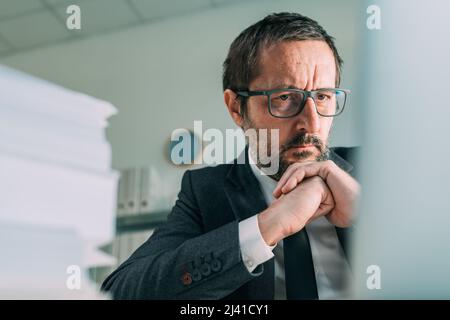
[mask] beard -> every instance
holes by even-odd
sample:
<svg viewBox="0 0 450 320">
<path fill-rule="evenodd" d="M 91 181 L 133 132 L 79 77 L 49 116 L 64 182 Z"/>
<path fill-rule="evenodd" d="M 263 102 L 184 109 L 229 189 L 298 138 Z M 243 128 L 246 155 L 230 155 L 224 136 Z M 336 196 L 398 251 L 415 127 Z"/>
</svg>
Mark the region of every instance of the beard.
<svg viewBox="0 0 450 320">
<path fill-rule="evenodd" d="M 279 147 L 279 151 L 277 155 L 271 155 L 271 139 L 260 145 L 259 130 L 256 130 L 258 137 L 257 139 L 258 147 L 254 148 L 250 148 L 250 152 L 253 154 L 251 158 L 256 159 L 256 165 L 264 172 L 264 168 L 270 167 L 270 164 L 263 164 L 259 156 L 255 154 L 257 149 L 258 148 L 266 148 L 267 156 L 268 154 L 272 161 L 279 161 L 278 171 L 274 174 L 267 174 L 268 176 L 277 181 L 279 181 L 290 165 L 297 162 L 320 161 L 328 160 L 330 151 L 327 143 L 322 140 L 319 136 L 303 132 L 299 132 L 286 143 Z M 290 149 L 300 145 L 311 145 L 316 149 L 316 153 L 310 150 L 296 151 L 291 154 L 291 160 L 288 159 L 289 157 L 288 153 Z M 248 128 L 258 129 L 253 123 L 247 115 L 244 115 L 244 124 L 242 128 L 245 132 Z"/>
<path fill-rule="evenodd" d="M 300 132 L 291 139 L 286 143 L 280 146 L 279 157 L 279 168 L 278 172 L 270 177 L 277 181 L 279 181 L 290 165 L 297 162 L 318 161 L 323 161 L 328 160 L 329 156 L 329 148 L 327 143 L 323 142 L 321 138 L 316 135 L 312 135 Z M 288 159 L 289 157 L 288 153 L 290 149 L 301 145 L 312 145 L 316 150 L 316 152 L 309 150 L 291 152 L 290 160 Z"/>
<path fill-rule="evenodd" d="M 258 138 L 258 148 L 267 148 L 267 154 L 270 161 L 278 161 L 278 169 L 276 173 L 272 174 L 268 174 L 266 169 L 272 167 L 272 162 L 267 163 L 267 160 L 263 163 L 260 158 L 256 153 L 257 148 L 250 148 L 250 152 L 252 153 L 252 158 L 256 160 L 256 165 L 271 178 L 277 181 L 279 181 L 291 164 L 298 162 L 321 161 L 329 160 L 330 150 L 327 144 L 323 142 L 321 138 L 316 135 L 307 134 L 303 132 L 300 132 L 286 143 L 280 146 L 277 154 L 272 154 L 271 139 L 262 140 Z M 310 145 L 316 150 L 305 150 L 292 152 L 291 149 L 301 145 Z"/>
</svg>

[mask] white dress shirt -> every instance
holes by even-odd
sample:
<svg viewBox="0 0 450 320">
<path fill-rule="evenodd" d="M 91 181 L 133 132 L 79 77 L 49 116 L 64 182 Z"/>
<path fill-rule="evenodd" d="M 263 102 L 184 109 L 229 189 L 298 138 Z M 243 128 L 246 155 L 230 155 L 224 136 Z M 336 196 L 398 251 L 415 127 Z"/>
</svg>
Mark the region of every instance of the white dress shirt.
<svg viewBox="0 0 450 320">
<path fill-rule="evenodd" d="M 306 228 L 308 234 L 314 266 L 319 299 L 345 299 L 349 297 L 348 284 L 351 274 L 350 268 L 344 254 L 337 236 L 335 227 L 324 217 L 320 217 L 307 225 Z M 262 236 L 258 224 L 257 215 L 244 220 L 239 223 L 239 237 L 241 253 L 245 265 L 250 273 L 259 265 L 275 257 L 275 299 L 286 299 L 285 273 L 284 264 L 283 241 L 272 247 L 267 245 Z M 268 206 L 274 199 L 272 193 L 276 186 L 277 182 L 261 172 L 261 170 L 250 160 L 251 169 L 259 182 Z"/>
</svg>

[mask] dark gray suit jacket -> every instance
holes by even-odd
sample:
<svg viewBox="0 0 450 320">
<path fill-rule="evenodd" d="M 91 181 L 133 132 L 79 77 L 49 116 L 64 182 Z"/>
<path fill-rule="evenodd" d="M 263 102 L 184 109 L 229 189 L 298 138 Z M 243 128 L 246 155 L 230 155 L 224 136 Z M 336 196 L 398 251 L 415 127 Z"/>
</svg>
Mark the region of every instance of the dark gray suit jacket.
<svg viewBox="0 0 450 320">
<path fill-rule="evenodd" d="M 274 259 L 269 260 L 256 268 L 253 273 L 249 273 L 241 257 L 238 230 L 238 222 L 263 211 L 267 206 L 259 184 L 246 160 L 246 164 L 227 164 L 188 171 L 184 174 L 178 199 L 169 216 L 167 222 L 155 231 L 153 235 L 105 280 L 101 290 L 110 291 L 116 299 L 274 299 Z M 354 148 L 333 148 L 329 158 L 347 172 L 352 172 L 353 166 L 345 160 L 352 156 Z M 346 229 L 336 228 L 340 242 L 345 252 L 347 239 Z"/>
</svg>

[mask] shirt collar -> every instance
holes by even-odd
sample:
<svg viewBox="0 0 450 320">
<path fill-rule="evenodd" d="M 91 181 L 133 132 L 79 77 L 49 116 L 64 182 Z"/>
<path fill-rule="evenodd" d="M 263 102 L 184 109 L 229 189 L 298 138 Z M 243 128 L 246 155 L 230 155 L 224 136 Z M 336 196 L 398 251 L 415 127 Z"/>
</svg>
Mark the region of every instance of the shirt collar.
<svg viewBox="0 0 450 320">
<path fill-rule="evenodd" d="M 278 182 L 267 175 L 257 166 L 255 160 L 254 162 L 251 156 L 250 148 L 248 148 L 247 152 L 250 165 L 252 171 L 259 183 L 263 192 L 265 200 L 266 200 L 267 204 L 270 204 L 274 199 L 273 195 L 272 194 Z"/>
</svg>

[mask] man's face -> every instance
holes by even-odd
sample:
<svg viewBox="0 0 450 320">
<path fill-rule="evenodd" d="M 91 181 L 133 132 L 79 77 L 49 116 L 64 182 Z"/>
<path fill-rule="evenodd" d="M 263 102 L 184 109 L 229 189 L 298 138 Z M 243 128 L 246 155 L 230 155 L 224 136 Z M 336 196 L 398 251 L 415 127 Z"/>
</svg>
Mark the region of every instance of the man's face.
<svg viewBox="0 0 450 320">
<path fill-rule="evenodd" d="M 305 40 L 303 41 L 284 41 L 263 49 L 260 55 L 259 66 L 259 74 L 249 85 L 249 91 L 267 90 L 290 87 L 309 91 L 322 88 L 335 88 L 336 70 L 334 56 L 326 42 L 315 40 Z M 244 129 L 252 128 L 261 129 L 279 129 L 279 147 L 280 171 L 273 177 L 278 180 L 291 163 L 300 162 L 322 160 L 326 158 L 328 151 L 327 142 L 332 123 L 333 117 L 323 117 L 317 114 L 313 100 L 309 97 L 301 113 L 291 118 L 278 118 L 271 116 L 267 109 L 267 96 L 255 96 L 247 99 L 247 117 L 244 123 Z M 268 144 L 264 148 L 271 148 Z"/>
</svg>

